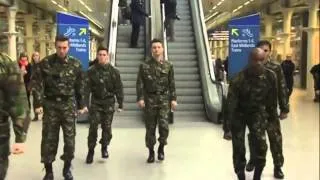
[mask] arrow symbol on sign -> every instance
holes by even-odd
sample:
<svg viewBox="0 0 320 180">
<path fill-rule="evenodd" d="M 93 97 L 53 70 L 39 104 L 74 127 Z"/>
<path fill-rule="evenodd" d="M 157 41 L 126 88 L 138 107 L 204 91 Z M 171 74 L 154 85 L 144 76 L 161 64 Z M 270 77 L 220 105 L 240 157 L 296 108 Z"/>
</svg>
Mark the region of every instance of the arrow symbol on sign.
<svg viewBox="0 0 320 180">
<path fill-rule="evenodd" d="M 87 29 L 85 28 L 80 28 L 80 31 L 79 36 L 84 35 L 88 34 L 87 33 Z"/>
<path fill-rule="evenodd" d="M 238 30 L 240 29 L 233 28 L 231 31 L 231 35 L 234 36 L 239 36 Z"/>
</svg>

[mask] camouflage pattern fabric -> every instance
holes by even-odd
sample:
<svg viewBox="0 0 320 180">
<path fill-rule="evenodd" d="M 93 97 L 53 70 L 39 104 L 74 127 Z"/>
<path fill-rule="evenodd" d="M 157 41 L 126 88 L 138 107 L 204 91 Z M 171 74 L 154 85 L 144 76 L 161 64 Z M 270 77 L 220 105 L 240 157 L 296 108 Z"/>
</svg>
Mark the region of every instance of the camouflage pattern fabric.
<svg viewBox="0 0 320 180">
<path fill-rule="evenodd" d="M 245 135 L 245 129 L 247 125 L 252 136 L 253 143 L 253 147 L 256 153 L 255 163 L 256 167 L 261 167 L 261 168 L 265 167 L 267 146 L 266 141 L 265 131 L 267 127 L 268 114 L 267 112 L 276 107 L 277 102 L 276 98 L 277 92 L 277 87 L 275 75 L 272 71 L 266 69 L 258 76 L 250 75 L 249 70 L 245 69 L 232 79 L 230 85 L 228 95 L 228 106 L 229 118 L 231 126 L 233 150 L 233 159 L 234 169 L 236 173 L 244 170 L 246 163 L 245 152 L 245 145 L 244 141 Z"/>
<path fill-rule="evenodd" d="M 278 113 L 276 109 L 271 110 L 273 111 L 268 112 L 269 116 L 268 115 L 267 133 L 269 138 L 270 148 L 272 154 L 274 165 L 279 167 L 283 166 L 284 162 L 282 143 L 282 136 L 280 122 L 278 115 Z M 277 94 L 279 106 L 281 112 L 288 113 L 289 111 L 289 107 L 287 95 L 288 91 L 285 80 L 284 76 L 283 71 L 280 65 L 270 61 L 268 61 L 265 65 L 265 67 L 272 71 L 276 74 L 277 82 Z M 253 144 L 252 139 L 250 133 L 248 136 L 250 154 L 250 158 L 253 159 L 255 158 L 255 152 L 253 151 L 252 144 Z"/>
<path fill-rule="evenodd" d="M 151 149 L 156 143 L 156 136 L 155 134 L 157 123 L 159 127 L 159 139 L 160 144 L 166 145 L 169 132 L 168 121 L 168 114 L 170 111 L 170 102 L 177 99 L 175 85 L 173 65 L 167 61 L 163 62 L 162 64 L 158 62 L 153 58 L 145 63 L 141 64 L 139 69 L 136 86 L 137 90 L 137 101 L 144 100 L 145 102 L 145 107 L 144 111 L 145 117 L 146 134 L 145 138 L 146 146 Z"/>
<path fill-rule="evenodd" d="M 8 157 L 10 153 L 10 129 L 9 116 L 12 121 L 15 135 L 15 143 L 23 143 L 26 139 L 26 135 L 30 121 L 28 105 L 26 91 L 24 86 L 23 77 L 18 66 L 17 62 L 11 59 L 6 55 L 0 52 L 0 179 L 4 179 L 7 171 L 9 162 Z"/>
<path fill-rule="evenodd" d="M 36 67 L 33 72 L 31 80 L 34 99 L 34 108 L 43 107 L 44 112 L 43 119 L 42 139 L 41 146 L 41 162 L 46 163 L 52 163 L 55 159 L 58 147 L 60 126 L 62 127 L 64 139 L 64 153 L 61 157 L 62 160 L 71 161 L 74 157 L 75 135 L 75 112 L 76 108 L 81 109 L 84 107 L 84 75 L 80 61 L 68 55 L 65 60 L 61 60 L 55 53 L 43 59 Z"/>
<path fill-rule="evenodd" d="M 100 142 L 104 146 L 108 146 L 112 138 L 112 128 L 111 128 L 113 117 L 115 110 L 115 96 L 119 105 L 119 108 L 123 109 L 123 100 L 124 96 L 123 91 L 123 85 L 120 76 L 120 72 L 111 65 L 110 64 L 102 65 L 96 63 L 89 69 L 88 74 L 88 89 L 91 94 L 91 105 L 89 109 L 89 117 L 90 125 L 88 139 L 88 145 L 89 149 L 93 149 L 96 146 L 98 125 L 101 123 L 102 132 L 102 136 Z"/>
</svg>

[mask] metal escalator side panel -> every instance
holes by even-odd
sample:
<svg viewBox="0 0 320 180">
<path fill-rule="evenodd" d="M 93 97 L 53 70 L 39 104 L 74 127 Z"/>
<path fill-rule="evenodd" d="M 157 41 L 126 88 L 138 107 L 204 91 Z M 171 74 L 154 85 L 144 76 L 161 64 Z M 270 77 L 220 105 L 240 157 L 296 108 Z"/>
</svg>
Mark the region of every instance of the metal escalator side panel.
<svg viewBox="0 0 320 180">
<path fill-rule="evenodd" d="M 198 53 L 198 60 L 200 71 L 202 86 L 202 90 L 206 114 L 209 120 L 215 123 L 219 122 L 218 116 L 222 109 L 221 97 L 220 97 L 217 83 L 216 83 L 210 55 L 209 47 L 204 19 L 203 13 L 203 9 L 201 0 L 189 0 L 191 12 L 193 27 L 195 36 L 197 55 Z"/>
</svg>

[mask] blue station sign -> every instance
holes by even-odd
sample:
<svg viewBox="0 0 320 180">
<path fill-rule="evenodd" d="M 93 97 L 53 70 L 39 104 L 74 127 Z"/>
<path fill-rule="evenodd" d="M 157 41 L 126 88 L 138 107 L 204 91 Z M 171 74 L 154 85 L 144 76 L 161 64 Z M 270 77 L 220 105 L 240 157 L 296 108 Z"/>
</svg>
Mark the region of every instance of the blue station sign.
<svg viewBox="0 0 320 180">
<path fill-rule="evenodd" d="M 255 47 L 258 42 L 260 38 L 260 14 L 255 14 L 251 15 L 234 19 L 229 22 L 229 67 L 228 72 L 229 72 L 228 76 L 232 78 L 235 75 L 246 67 L 248 63 L 248 58 L 251 50 Z"/>
<path fill-rule="evenodd" d="M 58 12 L 56 15 L 57 23 L 57 31 L 58 35 L 63 35 L 67 37 L 69 37 L 70 43 L 70 47 L 69 54 L 80 60 L 82 64 L 84 70 L 87 70 L 89 66 L 89 52 L 90 48 L 89 29 L 89 21 L 85 18 L 65 13 Z"/>
</svg>

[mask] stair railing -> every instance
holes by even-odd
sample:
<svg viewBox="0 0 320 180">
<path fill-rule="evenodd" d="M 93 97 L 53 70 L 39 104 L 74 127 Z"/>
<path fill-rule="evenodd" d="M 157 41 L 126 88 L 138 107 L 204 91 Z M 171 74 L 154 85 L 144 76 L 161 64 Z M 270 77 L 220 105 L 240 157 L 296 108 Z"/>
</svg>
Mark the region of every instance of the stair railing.
<svg viewBox="0 0 320 180">
<path fill-rule="evenodd" d="M 116 57 L 116 46 L 117 40 L 118 22 L 118 14 L 119 10 L 118 3 L 119 5 L 119 0 L 112 0 L 112 8 L 110 24 L 109 37 L 109 46 L 108 44 L 109 56 L 110 62 L 113 66 L 115 65 Z"/>
<path fill-rule="evenodd" d="M 168 54 L 167 39 L 166 35 L 165 20 L 166 20 L 165 17 L 166 19 L 165 14 L 165 6 L 163 2 L 161 5 L 161 14 L 162 30 L 162 35 L 164 50 L 164 60 L 166 60 L 167 62 L 168 58 Z"/>
</svg>

